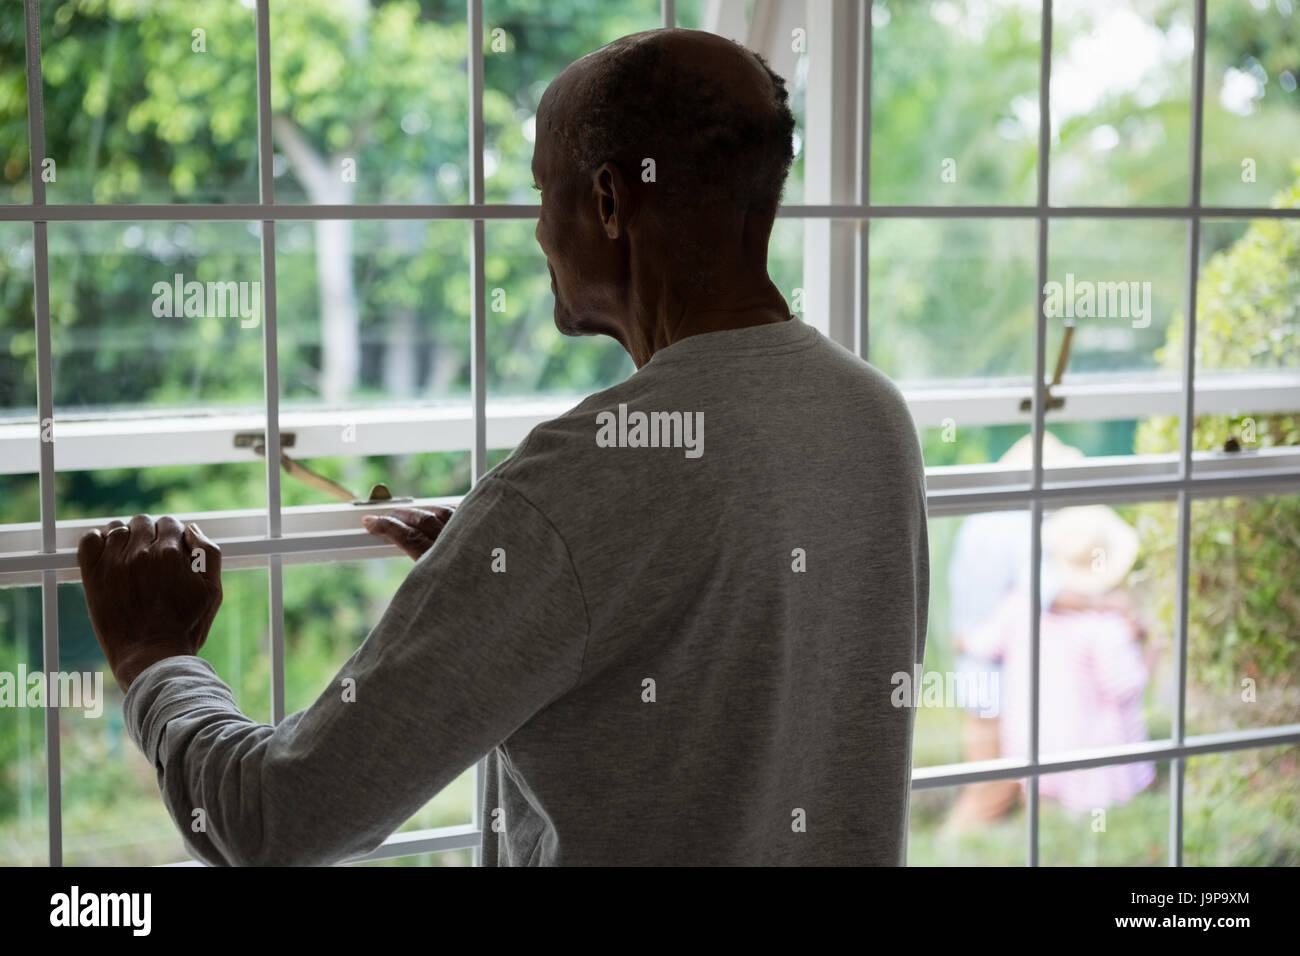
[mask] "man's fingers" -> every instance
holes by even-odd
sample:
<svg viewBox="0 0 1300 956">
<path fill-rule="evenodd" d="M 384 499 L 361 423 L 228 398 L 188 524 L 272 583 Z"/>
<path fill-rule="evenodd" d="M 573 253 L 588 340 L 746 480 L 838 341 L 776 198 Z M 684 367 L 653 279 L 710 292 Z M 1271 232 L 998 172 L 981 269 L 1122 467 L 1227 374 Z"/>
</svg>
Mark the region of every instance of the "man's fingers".
<svg viewBox="0 0 1300 956">
<path fill-rule="evenodd" d="M 105 544 L 104 537 L 98 529 L 92 529 L 84 534 L 79 541 L 77 553 L 79 566 L 82 573 L 83 579 L 99 559 L 103 552 Z"/>
<path fill-rule="evenodd" d="M 451 514 L 451 510 L 434 506 L 427 509 L 393 509 L 384 513 L 394 518 L 406 525 L 417 528 L 429 538 L 435 538 L 445 525 Z"/>
<path fill-rule="evenodd" d="M 219 588 L 222 557 L 220 547 L 202 531 L 197 524 L 192 522 L 185 526 L 183 536 L 186 547 L 189 549 L 187 557 L 190 561 L 192 568 L 202 574 Z"/>
<path fill-rule="evenodd" d="M 156 529 L 154 519 L 148 514 L 138 514 L 131 519 L 128 525 L 130 532 L 130 539 L 127 545 L 126 554 L 127 558 L 145 551 L 153 542 L 156 535 Z"/>
<path fill-rule="evenodd" d="M 433 539 L 417 528 L 407 524 L 389 514 L 382 515 L 366 515 L 362 522 L 368 532 L 390 540 L 411 557 L 417 559 L 432 547 Z"/>
<path fill-rule="evenodd" d="M 120 521 L 114 521 L 105 526 L 102 532 L 104 540 L 104 546 L 100 556 L 100 560 L 116 561 L 121 558 L 131 537 L 129 528 Z"/>
<path fill-rule="evenodd" d="M 180 544 L 185 528 L 184 524 L 178 519 L 170 515 L 166 515 L 159 518 L 155 523 L 156 540 L 160 542 L 170 538 Z"/>
</svg>

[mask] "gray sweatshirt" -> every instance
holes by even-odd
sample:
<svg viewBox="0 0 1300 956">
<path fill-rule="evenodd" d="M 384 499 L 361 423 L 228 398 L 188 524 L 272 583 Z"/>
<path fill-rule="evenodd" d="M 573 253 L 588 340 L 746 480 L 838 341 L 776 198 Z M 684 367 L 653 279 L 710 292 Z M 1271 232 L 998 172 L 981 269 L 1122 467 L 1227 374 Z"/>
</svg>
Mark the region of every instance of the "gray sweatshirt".
<svg viewBox="0 0 1300 956">
<path fill-rule="evenodd" d="M 313 705 L 272 727 L 247 719 L 207 661 L 188 655 L 158 662 L 139 675 L 125 700 L 126 727 L 157 771 L 163 798 L 195 857 L 211 864 L 327 864 L 368 853 L 476 760 L 487 755 L 482 859 L 488 865 L 613 864 L 899 864 L 905 862 L 913 715 L 895 689 L 923 660 L 927 618 L 928 566 L 924 471 L 916 430 L 901 395 L 885 376 L 795 317 L 783 323 L 692 336 L 665 348 L 629 378 L 542 425 L 468 493 L 432 549 L 417 562 L 375 628 Z M 191 828 L 196 808 L 205 810 L 206 832 Z"/>
</svg>

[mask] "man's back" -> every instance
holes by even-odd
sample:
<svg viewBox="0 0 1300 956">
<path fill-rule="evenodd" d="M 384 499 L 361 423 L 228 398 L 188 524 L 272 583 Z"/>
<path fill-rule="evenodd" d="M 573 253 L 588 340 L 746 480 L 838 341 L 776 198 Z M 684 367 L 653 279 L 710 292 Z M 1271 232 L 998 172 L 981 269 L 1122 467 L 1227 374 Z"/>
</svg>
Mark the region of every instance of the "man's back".
<svg viewBox="0 0 1300 956">
<path fill-rule="evenodd" d="M 485 863 L 514 864 L 895 864 L 904 861 L 913 711 L 892 706 L 893 674 L 911 673 L 923 656 L 928 592 L 924 473 L 914 426 L 899 393 L 884 376 L 797 319 L 788 322 L 688 337 L 659 352 L 635 375 L 538 428 L 484 483 L 502 482 L 527 500 L 554 530 L 570 558 L 588 629 L 576 684 L 521 725 L 492 755 L 485 801 Z"/>
<path fill-rule="evenodd" d="M 904 858 L 912 710 L 892 707 L 893 675 L 910 673 L 923 655 L 928 580 L 923 472 L 913 424 L 897 391 L 881 375 L 797 320 L 687 337 L 662 351 L 629 380 L 533 431 L 519 451 L 477 484 L 414 566 L 376 627 L 313 704 L 270 727 L 246 718 L 209 663 L 194 655 L 169 655 L 140 671 L 123 704 L 128 731 L 154 766 L 172 818 L 188 821 L 202 808 L 207 827 L 182 829 L 192 853 L 205 862 L 250 865 L 330 863 L 366 854 L 485 753 L 492 755 L 484 806 L 485 863 L 625 864 L 898 863 Z M 653 448 L 637 413 L 668 429 Z M 655 412 L 681 412 L 675 434 Z"/>
</svg>

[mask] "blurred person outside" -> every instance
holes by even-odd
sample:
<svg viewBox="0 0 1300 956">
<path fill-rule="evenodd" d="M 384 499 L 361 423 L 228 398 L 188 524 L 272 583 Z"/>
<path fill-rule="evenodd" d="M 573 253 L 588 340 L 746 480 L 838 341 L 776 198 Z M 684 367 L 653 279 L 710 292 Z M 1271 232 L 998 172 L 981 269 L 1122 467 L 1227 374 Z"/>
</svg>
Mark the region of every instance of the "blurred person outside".
<svg viewBox="0 0 1300 956">
<path fill-rule="evenodd" d="M 980 688 L 978 700 L 963 700 L 962 735 L 963 761 L 970 762 L 998 759 L 1002 754 L 995 676 L 1000 680 L 1000 662 L 967 648 L 965 634 L 989 622 L 1009 594 L 1027 595 L 1029 586 L 1030 512 L 1022 510 L 979 513 L 966 518 L 957 532 L 949 565 L 950 627 L 955 649 L 958 686 Z M 1020 798 L 1020 786 L 1012 779 L 969 784 L 963 788 L 945 826 L 957 832 L 1006 815 Z M 1058 465 L 1084 457 L 1081 452 L 1045 430 L 1043 438 L 1043 463 Z M 1029 433 L 1016 441 L 998 461 L 1008 468 L 1028 469 L 1032 465 L 1033 436 Z M 1042 608 L 1050 607 L 1058 592 L 1054 568 L 1043 554 L 1041 578 Z M 1018 612 L 1027 619 L 1030 611 L 1025 598 Z M 1024 754 L 1023 741 L 1009 755 Z"/>
<path fill-rule="evenodd" d="M 1138 537 L 1133 528 L 1108 506 L 1092 505 L 1062 508 L 1043 522 L 1043 549 L 1053 567 L 1059 590 L 1051 606 L 1042 614 L 1040 632 L 1039 754 L 1048 755 L 1147 741 L 1141 699 L 1151 674 L 1142 649 L 1143 627 L 1135 623 L 1131 603 L 1122 587 L 1138 556 Z M 965 635 L 968 648 L 982 657 L 1001 661 L 1000 742 L 1002 754 L 1024 754 L 1029 738 L 1029 635 L 1025 595 L 1022 589 L 1007 596 L 989 621 Z M 1077 814 L 1124 804 L 1155 779 L 1154 763 L 1147 761 L 1040 776 L 1039 793 Z"/>
</svg>

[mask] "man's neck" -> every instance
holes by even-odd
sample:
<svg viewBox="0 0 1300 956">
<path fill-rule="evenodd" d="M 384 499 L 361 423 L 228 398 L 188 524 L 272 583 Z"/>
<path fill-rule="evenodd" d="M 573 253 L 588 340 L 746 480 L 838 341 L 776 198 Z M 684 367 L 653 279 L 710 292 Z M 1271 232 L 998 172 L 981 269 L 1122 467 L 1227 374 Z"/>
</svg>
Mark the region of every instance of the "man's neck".
<svg viewBox="0 0 1300 956">
<path fill-rule="evenodd" d="M 654 353 L 690 336 L 789 321 L 791 313 L 785 300 L 770 279 L 764 276 L 765 284 L 757 289 L 710 295 L 709 300 L 690 303 L 676 302 L 666 295 L 655 308 L 642 313 L 635 345 L 627 349 L 639 368 L 648 362 Z"/>
</svg>

